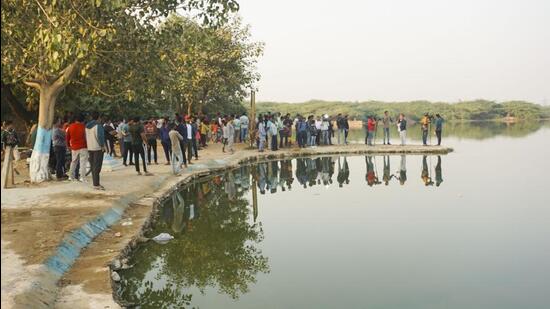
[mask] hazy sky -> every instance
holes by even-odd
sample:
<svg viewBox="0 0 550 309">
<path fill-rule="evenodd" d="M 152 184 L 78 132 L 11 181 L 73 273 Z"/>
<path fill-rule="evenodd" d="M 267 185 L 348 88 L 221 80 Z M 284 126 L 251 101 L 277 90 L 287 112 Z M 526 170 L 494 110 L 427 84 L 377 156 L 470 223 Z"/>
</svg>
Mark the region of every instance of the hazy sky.
<svg viewBox="0 0 550 309">
<path fill-rule="evenodd" d="M 482 98 L 500 101 L 518 99 L 550 104 L 550 0 L 331 0 L 239 0 L 243 21 L 251 25 L 254 39 L 265 42 L 265 53 L 258 68 L 262 75 L 256 100 L 270 100 L 296 102 L 312 99 L 341 100 L 410 100 L 419 99 L 453 101 Z"/>
</svg>

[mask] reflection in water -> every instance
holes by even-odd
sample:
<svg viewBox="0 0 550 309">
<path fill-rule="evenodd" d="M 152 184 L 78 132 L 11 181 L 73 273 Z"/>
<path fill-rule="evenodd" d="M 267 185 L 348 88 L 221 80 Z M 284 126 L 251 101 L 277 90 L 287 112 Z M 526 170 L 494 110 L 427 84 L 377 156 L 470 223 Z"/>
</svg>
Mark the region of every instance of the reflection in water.
<svg viewBox="0 0 550 309">
<path fill-rule="evenodd" d="M 131 261 L 135 266 L 122 272 L 122 280 L 118 292 L 125 301 L 146 308 L 186 307 L 190 305 L 196 292 L 204 294 L 213 289 L 234 299 L 249 291 L 259 273 L 270 273 L 268 259 L 259 248 L 264 236 L 261 223 L 257 223 L 258 211 L 258 190 L 261 194 L 291 191 L 295 176 L 300 186 L 307 189 L 314 186 L 332 186 L 336 163 L 338 168 L 337 181 L 340 188 L 350 184 L 350 168 L 347 157 L 309 157 L 290 160 L 264 162 L 246 166 L 190 184 L 175 193 L 165 201 L 150 236 L 163 232 L 168 232 L 176 237 L 166 245 L 147 243 L 137 250 Z M 394 177 L 403 186 L 407 180 L 406 155 L 398 157 L 383 156 L 383 181 L 379 181 L 376 156 L 365 156 L 366 168 L 365 180 L 368 186 L 389 185 Z M 432 186 L 431 158 L 422 156 L 421 179 L 428 186 Z M 438 187 L 442 183 L 441 158 L 438 155 L 435 167 L 435 183 Z M 400 159 L 399 169 L 395 174 L 391 173 L 391 159 Z M 361 175 L 364 171 L 359 171 L 353 175 Z"/>
</svg>

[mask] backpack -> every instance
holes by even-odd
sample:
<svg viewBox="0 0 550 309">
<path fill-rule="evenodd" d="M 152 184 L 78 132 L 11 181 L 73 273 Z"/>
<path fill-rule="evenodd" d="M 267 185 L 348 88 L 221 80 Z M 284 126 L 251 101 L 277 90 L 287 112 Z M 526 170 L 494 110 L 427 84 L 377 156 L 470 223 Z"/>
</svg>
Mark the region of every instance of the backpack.
<svg viewBox="0 0 550 309">
<path fill-rule="evenodd" d="M 19 142 L 17 135 L 17 133 L 13 130 L 8 130 L 10 131 L 5 131 L 4 135 L 5 143 L 6 145 L 11 146 L 17 146 Z"/>
</svg>

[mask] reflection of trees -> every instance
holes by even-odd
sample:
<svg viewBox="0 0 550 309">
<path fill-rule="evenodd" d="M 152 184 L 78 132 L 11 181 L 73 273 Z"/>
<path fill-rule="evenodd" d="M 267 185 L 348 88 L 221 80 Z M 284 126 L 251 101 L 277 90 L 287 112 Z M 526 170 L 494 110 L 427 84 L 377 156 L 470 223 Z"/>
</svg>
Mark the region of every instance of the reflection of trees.
<svg viewBox="0 0 550 309">
<path fill-rule="evenodd" d="M 252 225 L 249 221 L 249 213 L 248 202 L 243 196 L 246 190 L 237 191 L 233 172 L 228 172 L 219 179 L 215 178 L 205 183 L 191 185 L 185 188 L 166 201 L 161 213 L 162 217 L 151 232 L 151 236 L 165 231 L 175 235 L 175 239 L 165 245 L 149 243 L 140 248 L 133 257 L 133 262 L 137 265 L 123 273 L 123 298 L 130 302 L 136 300 L 150 308 L 182 307 L 190 300 L 190 296 L 183 293 L 187 288 L 196 287 L 202 292 L 208 287 L 217 287 L 220 291 L 235 299 L 249 290 L 249 285 L 255 282 L 255 277 L 258 272 L 269 272 L 268 260 L 255 245 L 263 240 L 263 232 L 260 225 Z M 249 173 L 245 178 L 238 176 L 240 182 L 249 182 Z M 155 277 L 151 278 L 150 273 L 155 273 Z M 215 185 L 219 181 L 222 185 Z"/>
<path fill-rule="evenodd" d="M 445 122 L 443 128 L 443 137 L 450 137 L 463 138 L 481 140 L 492 138 L 496 136 L 523 137 L 535 132 L 541 128 L 550 126 L 550 121 L 541 121 L 534 120 L 530 121 L 520 121 L 516 123 L 508 123 L 493 121 L 465 122 Z M 364 139 L 365 134 L 363 130 L 358 129 L 350 130 L 350 135 L 349 140 L 356 141 L 360 141 Z M 418 125 L 411 124 L 408 128 L 410 132 L 407 137 L 414 139 L 420 139 L 420 129 Z M 395 126 L 390 126 L 391 137 L 396 139 L 399 135 Z"/>
</svg>

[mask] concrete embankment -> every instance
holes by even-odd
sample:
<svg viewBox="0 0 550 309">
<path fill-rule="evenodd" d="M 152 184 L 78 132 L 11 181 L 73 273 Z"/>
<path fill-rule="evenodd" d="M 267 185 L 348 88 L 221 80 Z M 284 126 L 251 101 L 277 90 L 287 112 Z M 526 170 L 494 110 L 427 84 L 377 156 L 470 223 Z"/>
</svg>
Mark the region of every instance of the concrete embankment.
<svg viewBox="0 0 550 309">
<path fill-rule="evenodd" d="M 254 150 L 245 150 L 243 145 L 237 145 L 237 152 L 232 155 L 223 154 L 219 145 L 210 145 L 207 150 L 201 152 L 201 159 L 187 169 L 179 176 L 171 176 L 169 167 L 164 165 L 150 166 L 156 176 L 148 177 L 136 177 L 131 167 L 115 172 L 102 174 L 102 181 L 108 191 L 104 193 L 96 193 L 92 196 L 88 187 L 78 189 L 82 192 L 70 199 L 66 197 L 74 194 L 74 184 L 56 185 L 51 195 L 44 188 L 47 184 L 38 188 L 21 188 L 5 191 L 9 196 L 5 198 L 2 193 L 2 268 L 9 268 L 12 262 L 23 265 L 20 270 L 21 278 L 26 278 L 25 284 L 12 278 L 10 286 L 5 286 L 2 274 L 2 305 L 17 307 L 95 308 L 118 307 L 112 298 L 111 271 L 110 266 L 114 260 L 123 258 L 138 244 L 148 227 L 160 201 L 181 186 L 202 176 L 236 167 L 241 164 L 259 161 L 302 156 L 380 154 L 397 155 L 448 154 L 452 148 L 429 146 L 370 146 L 360 145 L 332 146 L 303 149 L 294 148 L 260 153 Z M 33 235 L 23 232 L 11 223 L 10 219 L 17 218 L 17 224 L 25 226 L 33 224 L 32 212 L 40 211 L 49 215 L 52 209 L 65 215 L 72 211 L 76 217 L 68 219 L 71 223 L 58 230 L 54 229 L 48 239 L 44 230 L 35 230 Z M 35 245 L 40 242 L 40 237 L 47 239 L 51 246 L 37 250 Z M 38 236 L 33 246 L 18 243 L 25 238 Z M 19 213 L 28 210 L 31 214 L 28 220 Z M 40 225 L 51 226 L 51 222 L 39 222 L 37 229 Z M 11 259 L 4 259 L 4 253 L 15 256 Z M 100 205 L 94 210 L 90 202 Z M 11 194 L 27 194 L 24 198 Z M 44 193 L 37 196 L 33 190 Z M 10 275 L 19 275 L 17 270 Z M 33 252 L 42 250 L 39 255 Z M 79 215 L 84 208 L 84 214 Z"/>
</svg>

